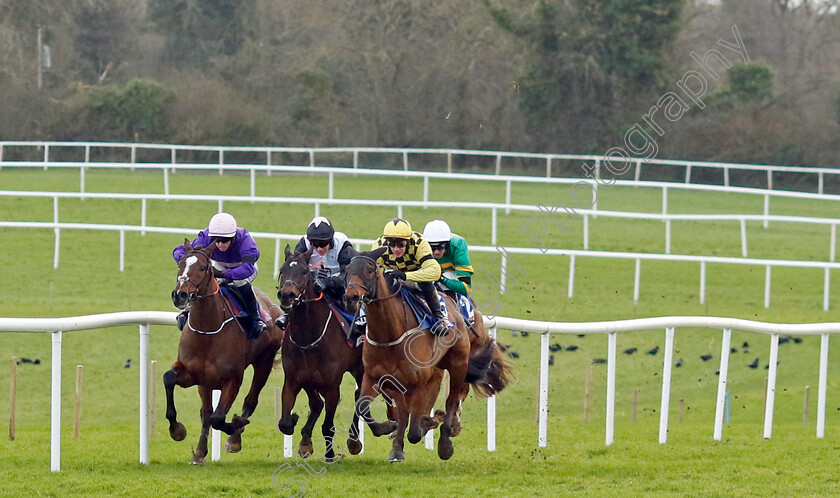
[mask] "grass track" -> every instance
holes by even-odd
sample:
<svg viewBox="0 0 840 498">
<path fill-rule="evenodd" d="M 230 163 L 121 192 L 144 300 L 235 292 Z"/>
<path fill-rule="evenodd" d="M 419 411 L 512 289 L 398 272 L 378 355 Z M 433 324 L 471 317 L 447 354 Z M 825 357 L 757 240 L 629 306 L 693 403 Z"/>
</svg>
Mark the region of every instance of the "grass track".
<svg viewBox="0 0 840 498">
<path fill-rule="evenodd" d="M 518 351 L 516 384 L 498 398 L 497 452 L 485 452 L 484 403 L 471 397 L 464 405 L 464 432 L 457 438 L 454 459 L 443 463 L 419 445 L 408 447 L 406 464 L 386 465 L 388 441 L 367 437 L 366 454 L 326 466 L 322 478 L 307 477 L 311 496 L 423 496 L 463 492 L 514 496 L 684 494 L 709 496 L 780 495 L 836 495 L 840 376 L 840 352 L 831 350 L 826 439 L 814 438 L 819 338 L 781 345 L 773 439 L 762 439 L 763 390 L 769 346 L 767 336 L 734 331 L 731 343 L 739 350 L 730 359 L 731 424 L 725 425 L 723 442 L 711 440 L 721 335 L 718 331 L 678 329 L 674 356 L 685 360 L 672 379 L 669 443 L 657 444 L 662 358 L 643 352 L 664 342 L 662 330 L 619 335 L 619 350 L 637 346 L 639 353 L 618 357 L 615 445 L 604 446 L 606 368 L 590 361 L 606 355 L 606 336 L 553 336 L 551 342 L 580 347 L 576 352 L 557 352 L 551 374 L 548 448 L 537 449 L 536 417 L 538 338 L 501 331 L 499 340 Z M 42 358 L 44 365 L 18 365 L 17 440 L 0 440 L 0 494 L 88 495 L 293 495 L 272 486 L 272 475 L 282 463 L 282 439 L 273 424 L 273 387 L 282 385 L 282 372 L 274 371 L 244 438 L 242 452 L 201 468 L 186 465 L 198 431 L 198 396 L 194 389 L 176 391 L 176 401 L 190 434 L 179 444 L 166 435 L 162 387 L 158 382 L 156 430 L 150 449 L 152 463 L 147 467 L 137 464 L 137 369 L 123 369 L 124 360 L 137 357 L 136 326 L 64 334 L 62 473 L 49 473 L 49 339 L 44 334 L 0 334 L 0 357 Z M 698 266 L 682 263 L 643 263 L 640 302 L 633 306 L 633 262 L 579 258 L 574 299 L 566 299 L 568 258 L 516 256 L 523 271 L 509 274 L 508 291 L 499 301 L 499 315 L 557 321 L 589 321 L 675 314 L 724 316 L 782 322 L 840 321 L 840 290 L 833 293 L 830 312 L 822 312 L 822 271 L 774 269 L 771 308 L 763 309 L 764 268 L 708 265 L 706 305 L 698 304 Z M 54 236 L 50 230 L 0 229 L 8 273 L 1 285 L 1 316 L 62 316 L 126 310 L 172 310 L 169 296 L 175 271 L 170 254 L 178 236 L 126 234 L 126 272 L 118 272 L 118 236 L 114 233 L 63 231 L 60 268 L 52 270 Z M 750 256 L 828 260 L 828 227 L 778 223 L 763 231 L 759 224 L 748 224 Z M 599 218 L 590 225 L 592 249 L 661 252 L 664 248 L 664 224 Z M 740 239 L 737 223 L 674 223 L 672 252 L 740 256 Z M 300 232 L 312 216 L 312 207 L 226 204 L 243 226 L 255 231 Z M 61 221 L 139 224 L 139 202 L 61 200 Z M 669 212 L 761 213 L 761 198 L 669 191 Z M 429 220 L 441 216 L 474 244 L 490 244 L 489 213 L 481 211 L 405 209 L 405 215 L 418 230 Z M 422 181 L 344 177 L 336 181 L 336 197 L 421 198 Z M 216 209 L 215 203 L 149 202 L 148 224 L 201 229 Z M 77 190 L 79 173 L 62 170 L 0 170 L 3 188 L 13 190 Z M 352 237 L 373 238 L 394 212 L 388 209 L 322 207 L 321 211 Z M 89 170 L 86 191 L 162 192 L 161 175 L 143 172 L 119 173 Z M 183 174 L 172 176 L 172 192 L 248 194 L 248 177 Z M 502 200 L 505 187 L 488 182 L 432 181 L 431 199 Z M 305 176 L 258 177 L 258 194 L 326 196 L 326 178 Z M 660 211 L 661 199 L 652 189 L 615 189 L 603 192 L 599 202 L 602 209 Z M 0 220 L 52 220 L 50 200 L 0 198 Z M 177 335 L 171 327 L 152 327 L 150 351 L 160 375 L 175 358 Z M 552 204 L 568 196 L 568 189 L 542 186 L 514 186 L 512 202 Z M 773 214 L 837 216 L 834 204 L 773 200 Z M 507 247 L 531 245 L 518 228 L 529 216 L 499 214 L 499 243 Z M 75 364 L 85 365 L 82 437 L 75 441 L 72 431 Z M 582 226 L 570 218 L 566 233 L 554 228 L 544 238 L 548 247 L 582 248 Z M 275 284 L 270 273 L 273 248 L 264 246 L 258 286 L 270 292 Z M 583 422 L 583 386 L 589 367 L 592 371 L 589 423 Z M 811 386 L 810 419 L 803 425 L 804 386 Z M 492 268 L 485 255 L 473 255 L 474 266 Z M 284 478 L 306 473 L 298 466 L 279 474 Z M 632 420 L 633 390 L 638 390 L 637 421 Z M 679 398 L 685 399 L 685 420 L 679 423 Z M 0 385 L 8 385 L 9 368 L 1 368 Z M 349 384 L 339 411 L 349 409 Z M 756 371 L 745 366 L 756 357 L 762 362 Z M 698 359 L 703 353 L 715 356 L 708 363 Z M 300 402 L 296 410 L 303 415 L 309 410 Z M 742 353 L 744 340 L 750 343 L 750 353 Z"/>
</svg>

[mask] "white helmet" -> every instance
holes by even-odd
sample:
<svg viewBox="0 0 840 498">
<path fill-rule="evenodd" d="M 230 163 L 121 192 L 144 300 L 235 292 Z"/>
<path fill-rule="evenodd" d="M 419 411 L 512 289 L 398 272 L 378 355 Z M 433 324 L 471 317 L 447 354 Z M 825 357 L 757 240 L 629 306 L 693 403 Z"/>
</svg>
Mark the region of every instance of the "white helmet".
<svg viewBox="0 0 840 498">
<path fill-rule="evenodd" d="M 217 214 L 212 217 L 209 223 L 209 236 L 214 237 L 232 237 L 236 235 L 237 223 L 234 217 L 227 213 L 222 212 Z"/>
<path fill-rule="evenodd" d="M 445 221 L 437 219 L 427 223 L 424 229 L 423 236 L 429 243 L 449 242 L 452 234 L 449 226 Z"/>
</svg>

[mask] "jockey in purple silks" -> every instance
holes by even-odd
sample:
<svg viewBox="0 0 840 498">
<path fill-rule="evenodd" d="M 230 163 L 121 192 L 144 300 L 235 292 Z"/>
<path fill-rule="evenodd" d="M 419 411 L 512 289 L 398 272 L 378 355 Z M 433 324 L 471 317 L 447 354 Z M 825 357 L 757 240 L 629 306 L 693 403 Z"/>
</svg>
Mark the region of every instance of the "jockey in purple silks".
<svg viewBox="0 0 840 498">
<path fill-rule="evenodd" d="M 205 247 L 215 243 L 216 248 L 211 255 L 214 276 L 218 279 L 220 285 L 224 285 L 239 297 L 247 314 L 255 320 L 256 332 L 258 336 L 268 327 L 259 314 L 257 301 L 252 288 L 251 283 L 257 276 L 260 252 L 253 238 L 245 228 L 238 227 L 235 218 L 227 213 L 218 213 L 211 218 L 208 228 L 199 232 L 198 236 L 193 240 L 191 245 Z M 176 262 L 180 262 L 186 253 L 184 246 L 180 245 L 174 248 L 172 255 Z M 178 315 L 178 326 L 182 330 L 187 317 L 188 309 Z"/>
</svg>

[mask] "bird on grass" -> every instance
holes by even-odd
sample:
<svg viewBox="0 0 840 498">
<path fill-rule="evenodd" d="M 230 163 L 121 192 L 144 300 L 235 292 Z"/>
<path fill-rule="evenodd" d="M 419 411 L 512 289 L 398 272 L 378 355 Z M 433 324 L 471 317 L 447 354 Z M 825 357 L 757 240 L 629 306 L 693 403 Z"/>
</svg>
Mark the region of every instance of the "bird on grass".
<svg viewBox="0 0 840 498">
<path fill-rule="evenodd" d="M 758 367 L 759 363 L 759 358 L 757 358 L 751 363 L 746 365 L 750 368 L 755 369 Z"/>
<path fill-rule="evenodd" d="M 509 351 L 508 353 L 512 358 L 517 359 L 519 358 L 519 354 L 517 352 L 513 351 Z"/>
<path fill-rule="evenodd" d="M 795 342 L 793 343 L 800 344 L 803 340 L 803 339 L 799 337 L 794 337 L 791 339 Z"/>
<path fill-rule="evenodd" d="M 659 350 L 659 346 L 655 346 L 655 347 L 648 351 L 647 352 L 646 354 L 652 355 L 656 355 L 657 354 Z"/>
<path fill-rule="evenodd" d="M 568 351 L 576 351 L 578 348 L 578 346 L 574 345 L 568 345 L 570 346 L 566 346 L 565 350 Z"/>
<path fill-rule="evenodd" d="M 594 358 L 592 361 L 592 363 L 599 364 L 606 364 L 607 362 L 607 360 L 603 358 Z"/>
<path fill-rule="evenodd" d="M 713 356 L 710 354 L 705 354 L 700 356 L 700 359 L 704 361 L 704 362 L 709 360 L 712 359 Z"/>
<path fill-rule="evenodd" d="M 549 366 L 553 366 L 554 364 L 554 355 L 550 355 L 548 360 L 548 364 Z"/>
<path fill-rule="evenodd" d="M 680 367 L 683 365 L 683 359 L 681 358 L 676 362 L 675 367 L 679 368 Z"/>
<path fill-rule="evenodd" d="M 635 347 L 630 347 L 632 348 L 625 349 L 624 352 L 625 354 L 630 355 L 631 355 L 637 351 L 637 348 Z"/>
<path fill-rule="evenodd" d="M 550 351 L 555 352 L 562 350 L 562 346 L 558 343 L 555 343 L 551 345 L 550 344 L 549 349 Z"/>
<path fill-rule="evenodd" d="M 129 368 L 131 365 L 131 359 L 129 359 L 123 364 L 124 368 Z"/>
<path fill-rule="evenodd" d="M 744 341 L 746 342 L 743 342 L 742 347 L 743 348 L 749 348 L 749 346 L 748 342 Z"/>
</svg>

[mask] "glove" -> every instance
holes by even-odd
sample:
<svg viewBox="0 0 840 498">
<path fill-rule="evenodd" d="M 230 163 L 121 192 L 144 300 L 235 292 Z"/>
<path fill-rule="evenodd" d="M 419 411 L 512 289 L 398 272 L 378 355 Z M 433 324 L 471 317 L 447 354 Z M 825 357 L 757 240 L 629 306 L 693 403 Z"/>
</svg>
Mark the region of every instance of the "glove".
<svg viewBox="0 0 840 498">
<path fill-rule="evenodd" d="M 390 273 L 391 277 L 396 280 L 401 280 L 405 281 L 406 280 L 406 276 L 404 272 L 398 269 L 394 269 L 390 271 Z"/>
<path fill-rule="evenodd" d="M 330 277 L 330 272 L 328 268 L 321 266 L 313 268 L 314 276 L 316 280 L 324 280 Z"/>
<path fill-rule="evenodd" d="M 227 277 L 225 277 L 225 272 L 224 270 L 220 270 L 214 267 L 213 268 L 213 274 L 215 278 L 223 279 Z"/>
</svg>

